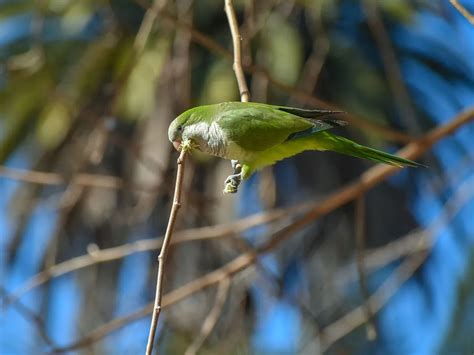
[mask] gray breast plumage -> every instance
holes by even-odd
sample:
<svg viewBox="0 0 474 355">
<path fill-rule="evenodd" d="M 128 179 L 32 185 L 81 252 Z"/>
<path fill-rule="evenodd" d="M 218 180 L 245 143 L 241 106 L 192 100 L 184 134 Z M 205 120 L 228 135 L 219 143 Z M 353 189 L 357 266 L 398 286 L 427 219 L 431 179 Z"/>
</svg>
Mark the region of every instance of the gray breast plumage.
<svg viewBox="0 0 474 355">
<path fill-rule="evenodd" d="M 190 139 L 198 145 L 200 150 L 206 153 L 221 157 L 226 157 L 227 145 L 227 138 L 223 130 L 215 122 L 209 123 L 205 122 L 201 122 L 190 125 L 184 129 L 183 136 L 184 139 Z"/>
</svg>

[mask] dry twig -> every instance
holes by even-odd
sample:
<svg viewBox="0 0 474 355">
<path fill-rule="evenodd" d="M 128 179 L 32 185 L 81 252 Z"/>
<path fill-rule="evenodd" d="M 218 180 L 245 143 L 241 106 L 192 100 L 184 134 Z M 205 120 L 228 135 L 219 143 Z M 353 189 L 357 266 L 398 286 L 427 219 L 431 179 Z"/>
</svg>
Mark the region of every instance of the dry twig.
<svg viewBox="0 0 474 355">
<path fill-rule="evenodd" d="M 367 16 L 367 22 L 380 54 L 387 80 L 397 106 L 400 118 L 411 133 L 419 133 L 420 128 L 417 122 L 415 109 L 413 106 L 408 90 L 403 80 L 401 70 L 393 47 L 391 43 L 390 36 L 385 26 L 378 7 L 378 1 L 374 0 L 364 0 L 362 4 Z"/>
<path fill-rule="evenodd" d="M 473 15 L 464 7 L 457 1 L 459 0 L 450 0 L 450 3 L 467 19 L 473 26 L 474 24 L 474 15 Z"/>
<path fill-rule="evenodd" d="M 199 336 L 195 338 L 191 345 L 187 349 L 184 354 L 187 355 L 195 355 L 199 350 L 212 332 L 216 325 L 219 318 L 222 313 L 223 307 L 228 296 L 231 284 L 230 278 L 226 278 L 221 281 L 218 286 L 215 302 L 211 310 L 205 320 L 202 326 Z"/>
<path fill-rule="evenodd" d="M 176 220 L 177 214 L 181 204 L 181 196 L 184 173 L 185 155 L 186 157 L 186 149 L 183 147 L 177 162 L 178 167 L 177 172 L 176 182 L 173 203 L 162 247 L 158 259 L 159 264 L 158 267 L 156 291 L 152 317 L 146 351 L 146 355 L 151 355 L 152 353 L 155 335 L 156 330 L 161 309 L 162 297 L 162 289 L 164 265 L 169 247 Z"/>
<path fill-rule="evenodd" d="M 365 255 L 365 244 L 366 240 L 365 225 L 365 195 L 361 195 L 356 200 L 355 223 L 356 254 L 356 263 L 358 275 L 360 291 L 364 300 L 364 309 L 367 321 L 367 326 L 366 330 L 367 338 L 371 341 L 375 340 L 377 336 L 377 332 L 374 320 L 375 316 L 368 302 L 369 294 L 367 283 L 367 278 L 364 261 Z"/>
<path fill-rule="evenodd" d="M 0 176 L 6 178 L 31 183 L 45 185 L 66 185 L 68 182 L 66 178 L 59 174 L 55 173 L 35 171 L 36 170 L 28 170 L 12 168 L 4 166 L 0 166 Z M 74 176 L 74 177 L 69 183 L 77 185 L 91 187 L 96 187 L 112 189 L 119 189 L 123 187 L 123 182 L 121 178 L 113 176 L 107 175 L 89 174 L 81 173 Z"/>
<path fill-rule="evenodd" d="M 242 38 L 241 38 L 239 30 L 235 12 L 232 0 L 225 0 L 225 12 L 227 16 L 228 21 L 231 32 L 233 44 L 233 69 L 235 73 L 239 88 L 242 103 L 243 102 L 248 102 L 249 100 L 250 93 L 248 89 L 243 70 L 242 66 L 241 57 L 241 42 Z"/>
<path fill-rule="evenodd" d="M 17 311 L 21 314 L 27 319 L 30 319 L 32 323 L 34 323 L 39 334 L 46 344 L 51 347 L 55 346 L 53 341 L 48 334 L 46 325 L 43 318 L 39 315 L 35 313 L 29 308 L 21 303 L 17 303 L 15 306 Z M 6 289 L 2 286 L 0 286 L 0 293 L 4 298 L 8 298 L 8 293 Z"/>
</svg>

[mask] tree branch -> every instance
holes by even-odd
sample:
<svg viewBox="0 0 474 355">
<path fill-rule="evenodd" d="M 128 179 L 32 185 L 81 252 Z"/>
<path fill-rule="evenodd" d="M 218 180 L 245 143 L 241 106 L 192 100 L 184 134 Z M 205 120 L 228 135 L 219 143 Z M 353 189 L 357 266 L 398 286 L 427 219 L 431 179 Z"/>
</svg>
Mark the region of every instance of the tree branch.
<svg viewBox="0 0 474 355">
<path fill-rule="evenodd" d="M 402 75 L 395 52 L 390 40 L 390 36 L 385 26 L 378 8 L 378 1 L 374 0 L 363 0 L 362 5 L 367 17 L 367 22 L 380 54 L 382 61 L 388 84 L 393 94 L 400 118 L 410 133 L 420 133 L 420 127 L 417 121 L 416 112 L 414 108 L 407 88 L 403 80 Z"/>
<path fill-rule="evenodd" d="M 162 292 L 163 274 L 164 266 L 176 220 L 177 215 L 181 204 L 181 198 L 182 186 L 184 174 L 183 174 L 185 162 L 186 149 L 182 147 L 180 155 L 177 161 L 178 166 L 173 203 L 161 251 L 158 257 L 158 261 L 159 263 L 158 268 L 155 298 L 149 334 L 146 351 L 146 355 L 150 355 L 152 354 L 155 335 L 161 309 L 162 297 Z"/>
<path fill-rule="evenodd" d="M 249 100 L 250 92 L 249 92 L 242 67 L 241 56 L 241 38 L 239 30 L 235 12 L 232 0 L 225 0 L 225 12 L 227 16 L 228 21 L 232 37 L 233 47 L 233 69 L 235 73 L 238 84 L 240 94 L 242 102 L 248 102 Z"/>
<path fill-rule="evenodd" d="M 355 218 L 355 228 L 356 250 L 356 262 L 360 291 L 365 304 L 364 309 L 367 322 L 366 331 L 367 339 L 371 341 L 375 340 L 377 336 L 377 330 L 375 322 L 375 316 L 368 301 L 369 297 L 369 291 L 367 283 L 367 276 L 365 266 L 365 253 L 366 235 L 365 228 L 366 230 L 365 214 L 366 210 L 365 199 L 365 195 L 361 195 L 356 199 Z"/>
<path fill-rule="evenodd" d="M 0 176 L 6 178 L 30 183 L 46 185 L 64 185 L 68 184 L 67 178 L 66 178 L 59 174 L 32 170 L 17 169 L 4 166 L 0 166 Z M 74 176 L 74 177 L 69 183 L 72 184 L 90 187 L 96 187 L 112 189 L 118 189 L 123 188 L 123 180 L 120 178 L 115 176 L 81 173 Z"/>
<path fill-rule="evenodd" d="M 212 332 L 216 325 L 219 318 L 222 313 L 223 307 L 228 297 L 231 284 L 231 280 L 229 278 L 225 278 L 219 283 L 214 304 L 211 310 L 205 320 L 203 324 L 199 335 L 191 344 L 186 350 L 184 354 L 187 355 L 195 355 L 199 350 Z"/>
<path fill-rule="evenodd" d="M 462 6 L 458 1 L 459 0 L 450 0 L 450 3 L 467 19 L 473 26 L 474 24 L 474 15 L 470 14 L 465 7 Z"/>
</svg>

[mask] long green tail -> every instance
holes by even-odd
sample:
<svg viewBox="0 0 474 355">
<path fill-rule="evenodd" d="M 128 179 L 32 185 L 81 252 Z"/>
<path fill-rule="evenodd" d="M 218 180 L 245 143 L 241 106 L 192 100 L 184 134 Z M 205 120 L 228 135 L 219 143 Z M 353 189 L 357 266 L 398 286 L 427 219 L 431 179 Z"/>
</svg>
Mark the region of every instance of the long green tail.
<svg viewBox="0 0 474 355">
<path fill-rule="evenodd" d="M 334 135 L 327 132 L 318 132 L 312 136 L 317 137 L 319 147 L 327 150 L 331 150 L 339 153 L 365 159 L 371 160 L 376 162 L 383 163 L 400 167 L 408 166 L 415 167 L 424 167 L 424 165 L 375 149 L 359 144 L 343 137 Z"/>
</svg>

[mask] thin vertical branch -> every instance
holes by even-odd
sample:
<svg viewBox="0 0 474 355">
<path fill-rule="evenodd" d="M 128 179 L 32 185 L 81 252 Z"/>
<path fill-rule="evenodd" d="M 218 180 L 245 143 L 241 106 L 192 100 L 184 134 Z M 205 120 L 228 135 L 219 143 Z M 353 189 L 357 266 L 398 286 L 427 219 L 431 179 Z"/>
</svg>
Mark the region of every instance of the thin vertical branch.
<svg viewBox="0 0 474 355">
<path fill-rule="evenodd" d="M 142 22 L 134 41 L 134 49 L 137 55 L 141 54 L 144 49 L 155 22 L 158 16 L 160 11 L 166 6 L 168 0 L 155 0 L 152 6 L 147 10 L 145 14 Z"/>
<path fill-rule="evenodd" d="M 396 294 L 400 288 L 418 269 L 426 259 L 428 253 L 420 253 L 404 260 L 398 267 L 368 299 L 368 303 L 370 303 L 371 309 L 375 312 L 379 312 L 392 298 Z M 366 305 L 360 305 L 322 330 L 323 340 L 321 350 L 324 354 L 330 346 L 359 326 L 365 321 L 364 309 Z"/>
<path fill-rule="evenodd" d="M 20 302 L 16 302 L 14 306 L 19 313 L 32 322 L 36 327 L 37 332 L 48 346 L 55 349 L 56 346 L 53 341 L 48 334 L 44 320 L 42 317 L 34 312 L 29 308 Z M 0 286 L 0 293 L 3 298 L 6 299 L 10 296 L 7 291 L 3 286 Z"/>
<path fill-rule="evenodd" d="M 330 48 L 330 42 L 326 33 L 323 22 L 323 15 L 322 15 L 324 3 L 321 1 L 315 3 L 314 17 L 310 19 L 314 26 L 313 34 L 314 40 L 312 46 L 313 47 L 312 52 L 304 65 L 297 88 L 305 92 L 311 94 L 316 89 L 320 74 L 326 61 Z M 292 95 L 291 100 L 296 102 L 296 97 Z"/>
<path fill-rule="evenodd" d="M 366 330 L 367 338 L 371 341 L 376 339 L 377 333 L 374 320 L 375 316 L 370 304 L 368 301 L 370 295 L 367 284 L 367 277 L 364 264 L 365 260 L 365 225 L 366 227 L 365 218 L 365 195 L 361 194 L 356 200 L 355 221 L 356 252 L 356 261 L 359 280 L 359 285 L 362 296 L 364 300 L 364 309 L 367 321 Z"/>
<path fill-rule="evenodd" d="M 216 325 L 219 318 L 222 313 L 223 307 L 228 297 L 231 283 L 230 277 L 228 277 L 219 282 L 214 304 L 211 310 L 205 320 L 203 324 L 199 335 L 192 343 L 184 353 L 186 355 L 195 355 L 199 350 L 212 332 Z"/>
<path fill-rule="evenodd" d="M 155 299 L 152 313 L 152 317 L 146 351 L 146 355 L 151 355 L 153 350 L 154 340 L 159 317 L 161 309 L 162 297 L 162 289 L 164 265 L 168 251 L 178 212 L 181 205 L 181 196 L 185 162 L 186 149 L 182 148 L 180 155 L 177 161 L 177 173 L 175 189 L 173 203 L 162 247 L 158 259 L 159 263 L 157 277 Z"/>
<path fill-rule="evenodd" d="M 250 97 L 250 92 L 249 92 L 244 73 L 241 60 L 242 54 L 241 38 L 238 25 L 234 8 L 232 0 L 225 0 L 225 12 L 227 16 L 232 37 L 233 45 L 233 69 L 235 73 L 238 84 L 240 94 L 242 102 L 248 102 Z"/>
<path fill-rule="evenodd" d="M 361 2 L 367 17 L 367 22 L 380 54 L 390 90 L 392 91 L 397 108 L 401 119 L 409 130 L 410 134 L 420 133 L 421 129 L 417 123 L 415 108 L 414 108 L 407 88 L 403 80 L 403 76 L 397 59 L 395 51 L 391 43 L 390 36 L 385 26 L 378 7 L 378 2 L 374 0 L 366 0 Z"/>
</svg>

